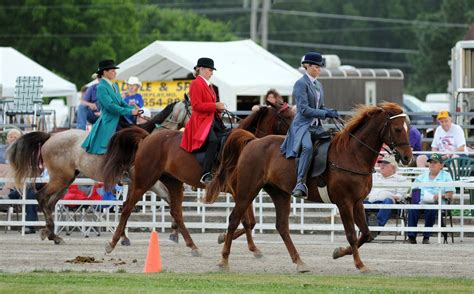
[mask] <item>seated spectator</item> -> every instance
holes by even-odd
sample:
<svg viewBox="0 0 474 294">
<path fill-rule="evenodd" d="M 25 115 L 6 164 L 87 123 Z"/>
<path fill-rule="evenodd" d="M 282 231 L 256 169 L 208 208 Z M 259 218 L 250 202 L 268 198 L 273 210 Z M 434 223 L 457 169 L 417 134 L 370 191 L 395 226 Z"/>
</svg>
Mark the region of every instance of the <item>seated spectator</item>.
<svg viewBox="0 0 474 294">
<path fill-rule="evenodd" d="M 6 164 L 7 162 L 6 156 L 6 152 L 9 146 L 15 141 L 22 135 L 21 131 L 15 128 L 14 129 L 10 129 L 7 134 L 6 140 L 6 144 L 0 145 L 0 164 Z"/>
<path fill-rule="evenodd" d="M 433 153 L 428 160 L 429 166 L 429 170 L 419 176 L 415 179 L 415 183 L 444 182 L 451 182 L 452 178 L 450 174 L 443 170 L 443 159 L 441 154 Z M 438 203 L 439 192 L 441 191 L 442 203 L 446 203 L 448 199 L 452 199 L 454 190 L 456 190 L 452 187 L 420 187 L 420 203 L 427 204 L 431 204 Z M 425 227 L 433 227 L 439 211 L 432 209 L 424 209 Z M 408 209 L 408 227 L 417 227 L 418 222 L 421 210 L 413 209 Z M 408 243 L 413 244 L 417 243 L 416 239 L 417 233 L 415 232 L 408 232 Z M 429 244 L 430 232 L 423 232 L 423 244 Z"/>
<path fill-rule="evenodd" d="M 127 82 L 128 90 L 128 92 L 123 93 L 125 94 L 124 101 L 129 105 L 135 106 L 136 107 L 141 108 L 144 106 L 144 102 L 141 94 L 138 93 L 139 90 L 142 84 L 141 83 L 137 77 L 133 76 L 130 76 Z M 129 123 L 136 124 L 137 120 L 135 116 L 125 116 L 125 117 Z"/>
<path fill-rule="evenodd" d="M 407 120 L 409 132 L 409 142 L 412 149 L 412 151 L 418 152 L 422 150 L 422 135 L 418 129 L 412 125 L 410 120 L 408 116 L 407 115 Z M 416 164 L 416 158 L 420 155 L 418 154 L 414 154 L 410 163 L 410 167 Z"/>
<path fill-rule="evenodd" d="M 394 204 L 401 201 L 405 198 L 408 189 L 405 187 L 373 187 L 364 203 L 379 204 Z M 393 155 L 388 155 L 388 154 L 378 161 L 380 172 L 373 174 L 373 183 L 396 183 L 405 182 L 406 178 L 397 174 L 398 165 Z M 368 223 L 372 226 L 385 226 L 391 215 L 392 209 L 380 209 L 377 213 L 377 223 Z M 378 232 L 373 232 L 372 238 L 373 236 L 375 238 Z"/>
<path fill-rule="evenodd" d="M 36 204 L 26 204 L 25 207 L 26 216 L 25 219 L 27 222 L 32 221 L 38 221 L 37 206 Z M 26 190 L 26 199 L 28 200 L 32 200 L 36 199 L 36 193 L 34 188 L 30 185 L 29 185 Z M 9 199 L 13 199 L 17 200 L 22 198 L 20 193 L 15 189 L 10 189 L 8 196 Z M 36 230 L 34 226 L 27 226 L 25 229 L 25 234 L 32 234 L 36 233 Z M 38 190 L 41 189 L 45 184 L 43 183 L 37 183 L 35 187 L 37 191 Z"/>
<path fill-rule="evenodd" d="M 76 128 L 79 129 L 86 130 L 87 123 L 94 124 L 97 120 L 100 115 L 100 107 L 97 98 L 96 94 L 97 90 L 97 86 L 99 85 L 101 79 L 101 75 L 94 74 L 92 76 L 93 79 L 97 79 L 97 83 L 89 87 L 82 98 L 77 110 L 77 118 L 76 116 L 77 123 Z"/>
<path fill-rule="evenodd" d="M 462 152 L 466 152 L 466 140 L 462 128 L 458 125 L 452 122 L 451 114 L 446 110 L 438 112 L 437 119 L 440 125 L 436 128 L 431 146 L 432 150 L 436 152 L 441 152 L 444 160 L 453 156 L 452 152 L 460 151 Z M 417 167 L 426 167 L 428 158 L 426 155 L 421 155 L 417 157 Z"/>
</svg>

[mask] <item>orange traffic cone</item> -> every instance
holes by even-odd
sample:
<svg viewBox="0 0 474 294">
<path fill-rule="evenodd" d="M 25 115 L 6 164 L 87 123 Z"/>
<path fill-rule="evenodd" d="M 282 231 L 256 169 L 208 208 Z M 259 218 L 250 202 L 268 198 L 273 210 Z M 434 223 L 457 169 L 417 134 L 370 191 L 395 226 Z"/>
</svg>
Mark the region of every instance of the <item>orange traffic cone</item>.
<svg viewBox="0 0 474 294">
<path fill-rule="evenodd" d="M 153 230 L 150 238 L 147 256 L 146 258 L 144 270 L 145 273 L 149 273 L 162 272 L 162 263 L 161 259 L 159 242 L 158 237 L 158 233 L 154 230 Z"/>
</svg>

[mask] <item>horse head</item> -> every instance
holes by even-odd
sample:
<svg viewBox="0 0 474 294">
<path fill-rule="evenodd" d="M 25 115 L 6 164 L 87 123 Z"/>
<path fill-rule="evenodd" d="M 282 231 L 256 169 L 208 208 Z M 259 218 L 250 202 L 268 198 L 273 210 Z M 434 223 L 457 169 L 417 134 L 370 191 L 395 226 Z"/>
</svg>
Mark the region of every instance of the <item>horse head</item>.
<svg viewBox="0 0 474 294">
<path fill-rule="evenodd" d="M 171 114 L 167 119 L 167 120 L 176 124 L 176 129 L 180 129 L 184 127 L 185 127 L 191 116 L 192 111 L 190 101 L 189 99 L 186 95 L 184 100 L 179 102 L 174 105 L 173 110 Z"/>
<path fill-rule="evenodd" d="M 390 148 L 390 150 L 395 152 L 396 158 L 406 165 L 411 161 L 412 155 L 412 150 L 409 141 L 409 134 L 407 122 L 407 116 L 399 106 L 393 103 L 383 103 L 379 105 L 382 108 L 385 119 L 382 130 L 380 134 L 384 143 Z"/>
<path fill-rule="evenodd" d="M 408 164 L 412 156 L 412 151 L 410 146 L 405 114 L 400 106 L 394 103 L 385 102 L 375 106 L 361 105 L 356 110 L 356 112 L 342 131 L 338 133 L 333 144 L 339 152 L 347 152 L 351 139 L 354 139 L 355 144 L 352 148 L 359 145 L 366 153 L 367 159 L 378 156 L 380 149 L 384 143 L 390 148 L 389 152 L 395 151 L 397 158 L 401 160 L 403 164 Z"/>
</svg>

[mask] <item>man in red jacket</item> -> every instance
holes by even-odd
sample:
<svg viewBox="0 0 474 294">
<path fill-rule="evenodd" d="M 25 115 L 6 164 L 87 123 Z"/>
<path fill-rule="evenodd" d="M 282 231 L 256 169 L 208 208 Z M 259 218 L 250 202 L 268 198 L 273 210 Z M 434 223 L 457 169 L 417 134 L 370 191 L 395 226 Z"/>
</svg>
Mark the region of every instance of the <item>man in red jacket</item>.
<svg viewBox="0 0 474 294">
<path fill-rule="evenodd" d="M 196 78 L 191 83 L 189 92 L 192 108 L 192 114 L 189 121 L 186 126 L 180 146 L 188 152 L 192 152 L 205 146 L 206 150 L 203 166 L 203 174 L 200 182 L 207 185 L 212 179 L 211 169 L 219 146 L 218 134 L 226 130 L 219 114 L 225 110 L 225 104 L 217 101 L 216 94 L 209 80 L 212 76 L 215 69 L 213 60 L 209 58 L 203 57 L 198 59 L 197 65 L 194 68 L 194 75 Z"/>
</svg>

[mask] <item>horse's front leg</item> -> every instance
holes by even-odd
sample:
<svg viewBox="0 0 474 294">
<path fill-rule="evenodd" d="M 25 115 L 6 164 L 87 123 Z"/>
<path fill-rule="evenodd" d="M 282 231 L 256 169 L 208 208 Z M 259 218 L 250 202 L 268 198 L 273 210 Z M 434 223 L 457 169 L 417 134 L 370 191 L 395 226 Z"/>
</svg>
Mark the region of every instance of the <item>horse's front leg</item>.
<svg viewBox="0 0 474 294">
<path fill-rule="evenodd" d="M 249 251 L 253 252 L 254 256 L 257 258 L 263 257 L 263 253 L 257 247 L 254 242 L 252 232 L 256 224 L 255 217 L 253 211 L 253 206 L 251 205 L 247 210 L 243 218 L 242 219 L 242 223 L 245 229 L 238 229 L 233 233 L 232 239 L 235 240 L 244 234 L 246 235 L 248 247 Z M 218 236 L 218 244 L 224 243 L 227 233 L 223 233 Z"/>
<path fill-rule="evenodd" d="M 356 268 L 363 272 L 369 272 L 369 270 L 363 263 L 360 258 L 358 249 L 367 239 L 369 234 L 369 230 L 365 221 L 366 220 L 360 221 L 360 218 L 365 218 L 363 207 L 362 200 L 361 200 L 354 205 L 350 205 L 338 206 L 348 242 L 349 242 L 350 246 L 345 248 L 341 247 L 335 249 L 333 254 L 333 258 L 336 259 L 343 256 L 352 254 Z M 354 225 L 354 216 L 361 226 L 362 234 L 358 240 L 356 232 Z M 362 223 L 365 223 L 365 228 L 364 226 Z"/>
<path fill-rule="evenodd" d="M 184 197 L 183 191 L 184 193 L 183 183 L 174 179 L 168 178 L 163 180 L 163 184 L 165 185 L 169 194 L 170 213 L 175 223 L 177 228 L 182 235 L 187 247 L 191 248 L 191 254 L 196 257 L 201 256 L 201 254 L 198 248 L 195 244 L 188 230 L 185 225 L 183 220 L 182 209 L 182 204 Z"/>
<path fill-rule="evenodd" d="M 135 189 L 133 184 L 132 187 L 128 194 L 127 199 L 123 206 L 121 214 L 119 223 L 112 238 L 112 241 L 106 244 L 105 251 L 106 249 L 106 253 L 111 253 L 122 236 L 123 240 L 122 243 L 127 243 L 127 239 L 129 244 L 122 244 L 125 245 L 130 245 L 130 240 L 126 237 L 125 233 L 125 229 L 128 219 L 136 204 L 140 199 L 144 193 L 146 193 L 147 189 Z"/>
<path fill-rule="evenodd" d="M 293 262 L 297 265 L 297 271 L 301 273 L 308 272 L 310 271 L 306 264 L 302 261 L 296 248 L 291 238 L 289 228 L 289 217 L 291 208 L 290 195 L 280 193 L 276 194 L 272 193 L 271 196 L 275 206 L 276 212 L 276 228 L 284 242 L 287 249 Z"/>
</svg>

